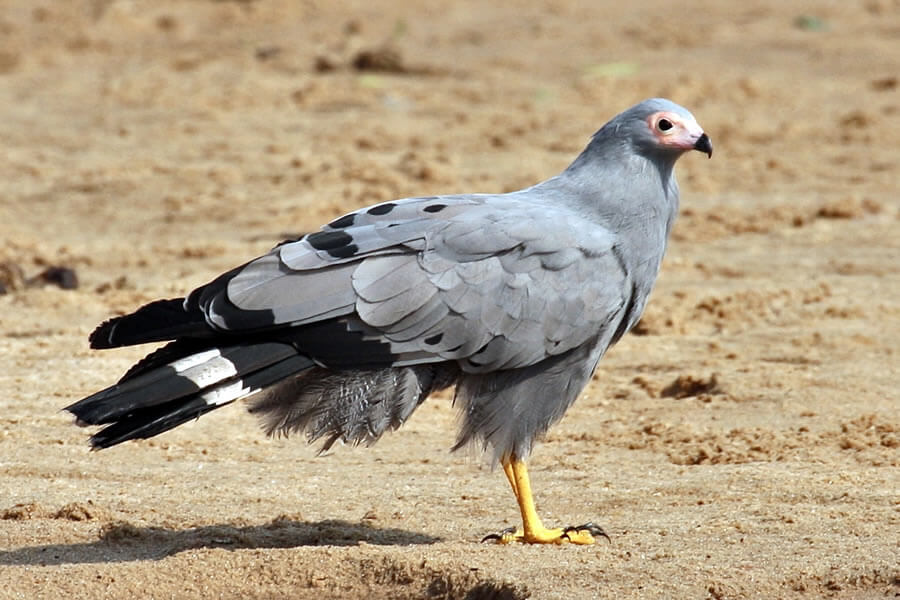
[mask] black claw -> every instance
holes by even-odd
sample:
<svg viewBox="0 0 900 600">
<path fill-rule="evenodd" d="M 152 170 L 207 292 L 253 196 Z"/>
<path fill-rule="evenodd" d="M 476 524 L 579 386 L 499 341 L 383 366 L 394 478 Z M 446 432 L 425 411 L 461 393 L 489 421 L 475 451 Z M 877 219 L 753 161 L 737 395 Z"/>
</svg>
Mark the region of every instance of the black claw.
<svg viewBox="0 0 900 600">
<path fill-rule="evenodd" d="M 505 534 L 515 533 L 516 529 L 515 527 L 510 527 L 503 530 L 498 533 L 489 534 L 482 539 L 480 543 L 484 543 L 488 541 L 500 541 Z"/>
<path fill-rule="evenodd" d="M 596 537 L 603 537 L 607 539 L 607 541 L 611 543 L 611 539 L 605 531 L 599 526 L 591 522 L 590 522 L 577 526 L 571 526 L 564 529 L 563 536 L 570 540 L 568 533 L 571 532 L 586 531 Z"/>
</svg>

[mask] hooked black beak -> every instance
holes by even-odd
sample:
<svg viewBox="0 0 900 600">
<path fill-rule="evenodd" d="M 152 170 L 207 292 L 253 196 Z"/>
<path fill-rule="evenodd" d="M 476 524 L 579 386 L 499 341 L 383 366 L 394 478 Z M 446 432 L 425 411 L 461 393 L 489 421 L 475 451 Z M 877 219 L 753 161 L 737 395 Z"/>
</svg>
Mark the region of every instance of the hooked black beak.
<svg viewBox="0 0 900 600">
<path fill-rule="evenodd" d="M 713 147 L 711 142 L 707 134 L 703 133 L 696 141 L 692 149 L 694 149 L 707 154 L 710 159 L 713 152 Z"/>
</svg>

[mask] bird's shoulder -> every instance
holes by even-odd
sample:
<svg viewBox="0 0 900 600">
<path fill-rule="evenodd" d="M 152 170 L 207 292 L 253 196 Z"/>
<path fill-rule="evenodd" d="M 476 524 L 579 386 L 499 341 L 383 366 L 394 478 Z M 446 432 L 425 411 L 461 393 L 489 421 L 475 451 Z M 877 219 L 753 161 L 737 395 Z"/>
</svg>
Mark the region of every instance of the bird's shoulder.
<svg viewBox="0 0 900 600">
<path fill-rule="evenodd" d="M 465 262 L 481 259 L 517 248 L 525 249 L 524 255 L 549 255 L 555 252 L 580 252 L 592 256 L 607 252 L 615 242 L 615 236 L 604 226 L 539 195 L 519 192 L 507 194 L 471 194 L 407 198 L 379 204 L 348 213 L 332 221 L 317 231 L 277 247 L 273 252 L 285 267 L 292 270 L 309 270 L 358 261 L 379 255 L 433 251 L 445 257 Z"/>
</svg>

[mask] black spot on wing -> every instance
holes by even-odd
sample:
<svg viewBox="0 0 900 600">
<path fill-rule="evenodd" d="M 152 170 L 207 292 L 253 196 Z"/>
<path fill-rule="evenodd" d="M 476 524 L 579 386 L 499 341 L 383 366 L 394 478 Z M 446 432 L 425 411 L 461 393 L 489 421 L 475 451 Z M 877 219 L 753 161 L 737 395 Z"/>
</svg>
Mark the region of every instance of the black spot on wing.
<svg viewBox="0 0 900 600">
<path fill-rule="evenodd" d="M 430 213 L 435 213 L 439 212 L 447 207 L 447 204 L 434 204 L 426 206 L 423 210 Z"/>
<path fill-rule="evenodd" d="M 352 236 L 342 231 L 323 231 L 310 234 L 305 239 L 315 250 L 330 251 L 349 245 L 352 241 Z"/>
<path fill-rule="evenodd" d="M 485 352 L 489 348 L 490 344 L 489 343 L 484 345 L 478 350 L 473 354 L 473 356 L 468 358 L 467 360 L 470 365 L 477 368 L 483 366 L 484 363 L 478 361 L 474 358 Z"/>
<path fill-rule="evenodd" d="M 390 213 L 395 207 L 396 203 L 389 202 L 375 206 L 367 210 L 367 214 L 372 215 L 382 215 Z"/>
<path fill-rule="evenodd" d="M 443 333 L 439 333 L 424 339 L 425 344 L 430 345 L 434 345 L 439 344 L 443 337 Z"/>
<path fill-rule="evenodd" d="M 351 257 L 355 255 L 359 249 L 356 244 L 348 244 L 348 245 L 328 250 L 328 254 L 336 258 L 347 258 Z"/>
<path fill-rule="evenodd" d="M 328 226 L 334 229 L 341 229 L 349 227 L 353 225 L 355 221 L 356 215 L 355 213 L 351 213 L 343 216 L 329 223 Z"/>
</svg>

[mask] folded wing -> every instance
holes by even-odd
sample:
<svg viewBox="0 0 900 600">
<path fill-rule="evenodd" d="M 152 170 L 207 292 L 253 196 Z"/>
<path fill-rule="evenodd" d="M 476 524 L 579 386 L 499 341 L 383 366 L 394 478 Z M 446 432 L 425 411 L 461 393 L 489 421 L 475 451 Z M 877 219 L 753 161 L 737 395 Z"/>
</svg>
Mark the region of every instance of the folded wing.
<svg viewBox="0 0 900 600">
<path fill-rule="evenodd" d="M 165 330 L 192 337 L 215 336 L 255 337 L 291 343 L 322 365 L 334 367 L 406 365 L 452 360 L 471 373 L 527 366 L 575 348 L 604 330 L 617 328 L 627 302 L 628 274 L 615 256 L 615 235 L 571 212 L 510 196 L 472 195 L 406 199 L 379 205 L 341 217 L 319 231 L 283 245 L 197 289 L 184 300 L 179 317 L 170 300 L 158 306 L 167 311 Z M 94 337 L 113 346 L 165 338 L 163 330 L 116 341 L 115 332 L 98 332 Z M 122 332 L 134 330 L 125 317 L 104 325 Z"/>
</svg>

